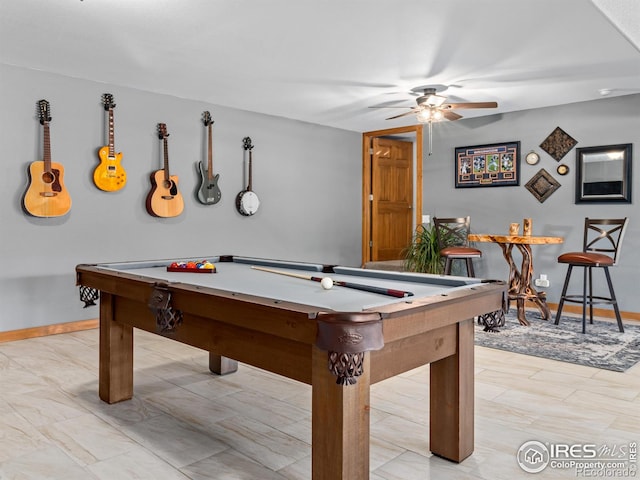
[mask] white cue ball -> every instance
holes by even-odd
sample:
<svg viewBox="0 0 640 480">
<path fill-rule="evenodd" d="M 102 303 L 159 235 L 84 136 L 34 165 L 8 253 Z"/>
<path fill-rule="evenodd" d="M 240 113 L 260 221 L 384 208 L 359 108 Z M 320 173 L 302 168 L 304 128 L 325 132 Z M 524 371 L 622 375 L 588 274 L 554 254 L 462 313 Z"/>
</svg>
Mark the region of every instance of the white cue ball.
<svg viewBox="0 0 640 480">
<path fill-rule="evenodd" d="M 329 277 L 323 277 L 320 283 L 321 283 L 322 288 L 327 290 L 332 288 L 333 286 L 333 280 Z"/>
</svg>

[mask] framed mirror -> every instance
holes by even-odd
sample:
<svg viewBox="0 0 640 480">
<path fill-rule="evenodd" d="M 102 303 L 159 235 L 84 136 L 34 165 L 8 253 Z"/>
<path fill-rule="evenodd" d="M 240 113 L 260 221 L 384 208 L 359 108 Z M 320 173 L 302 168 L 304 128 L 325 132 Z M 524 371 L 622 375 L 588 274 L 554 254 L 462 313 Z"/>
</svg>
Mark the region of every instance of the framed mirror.
<svg viewBox="0 0 640 480">
<path fill-rule="evenodd" d="M 593 147 L 577 148 L 576 169 L 576 203 L 631 203 L 632 177 L 631 165 L 632 161 L 632 144 L 613 145 Z"/>
</svg>

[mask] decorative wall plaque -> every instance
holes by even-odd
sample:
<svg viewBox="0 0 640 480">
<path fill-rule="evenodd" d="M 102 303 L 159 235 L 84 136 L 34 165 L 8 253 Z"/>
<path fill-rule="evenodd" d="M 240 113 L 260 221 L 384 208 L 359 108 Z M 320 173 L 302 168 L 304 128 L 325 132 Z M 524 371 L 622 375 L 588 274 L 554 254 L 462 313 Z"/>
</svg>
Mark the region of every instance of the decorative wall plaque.
<svg viewBox="0 0 640 480">
<path fill-rule="evenodd" d="M 553 158 L 557 161 L 561 160 L 578 142 L 565 132 L 558 126 L 539 146 L 544 150 Z"/>
<path fill-rule="evenodd" d="M 561 186 L 545 169 L 540 169 L 526 184 L 525 186 L 537 199 L 541 203 L 542 203 Z"/>
</svg>

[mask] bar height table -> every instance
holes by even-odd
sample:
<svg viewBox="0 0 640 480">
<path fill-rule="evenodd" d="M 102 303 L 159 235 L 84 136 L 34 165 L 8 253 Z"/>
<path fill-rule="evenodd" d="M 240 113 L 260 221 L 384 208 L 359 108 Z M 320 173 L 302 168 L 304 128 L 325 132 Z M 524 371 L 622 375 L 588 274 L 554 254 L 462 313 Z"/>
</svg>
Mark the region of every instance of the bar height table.
<svg viewBox="0 0 640 480">
<path fill-rule="evenodd" d="M 503 255 L 509 266 L 509 286 L 508 295 L 509 301 L 515 300 L 517 307 L 517 317 L 521 325 L 530 325 L 525 316 L 525 301 L 530 299 L 540 311 L 543 319 L 548 320 L 550 316 L 550 311 L 546 301 L 546 296 L 544 292 L 537 292 L 532 284 L 533 272 L 533 260 L 531 245 L 560 244 L 565 240 L 561 237 L 522 235 L 479 234 L 468 234 L 468 240 L 472 242 L 485 242 L 496 243 L 501 247 Z M 520 270 L 512 257 L 512 252 L 514 245 L 522 253 L 522 264 Z"/>
</svg>

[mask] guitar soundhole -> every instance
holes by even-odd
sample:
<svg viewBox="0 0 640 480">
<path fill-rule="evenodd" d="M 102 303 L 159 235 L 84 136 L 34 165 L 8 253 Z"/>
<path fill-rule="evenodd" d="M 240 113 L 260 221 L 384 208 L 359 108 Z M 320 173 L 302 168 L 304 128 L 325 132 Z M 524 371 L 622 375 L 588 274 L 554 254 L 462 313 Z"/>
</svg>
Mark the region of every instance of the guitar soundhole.
<svg viewBox="0 0 640 480">
<path fill-rule="evenodd" d="M 60 173 L 58 169 L 52 169 L 50 172 L 48 171 L 43 172 L 42 176 L 42 180 L 44 184 L 51 185 L 52 192 L 62 192 L 62 187 L 59 181 L 59 177 Z"/>
<path fill-rule="evenodd" d="M 178 193 L 178 189 L 176 183 L 170 180 L 164 180 L 163 183 L 164 189 L 165 187 L 168 191 L 169 195 L 162 195 L 161 198 L 166 200 L 170 200 L 174 198 Z"/>
<path fill-rule="evenodd" d="M 55 178 L 52 172 L 44 172 L 42 175 L 42 181 L 47 184 L 51 184 L 54 182 Z"/>
</svg>

